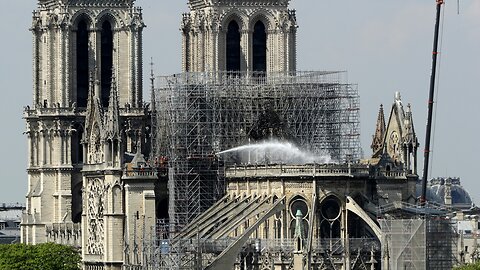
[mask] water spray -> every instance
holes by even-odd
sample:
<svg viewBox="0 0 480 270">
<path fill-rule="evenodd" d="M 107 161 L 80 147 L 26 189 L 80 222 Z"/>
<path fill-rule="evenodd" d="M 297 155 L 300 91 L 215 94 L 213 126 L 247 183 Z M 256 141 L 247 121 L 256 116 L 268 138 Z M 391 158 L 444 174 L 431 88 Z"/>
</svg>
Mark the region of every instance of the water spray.
<svg viewBox="0 0 480 270">
<path fill-rule="evenodd" d="M 242 163 L 251 164 L 279 163 L 282 164 L 295 164 L 318 163 L 322 164 L 329 163 L 334 163 L 329 155 L 327 154 L 316 155 L 306 151 L 302 150 L 290 142 L 287 141 L 271 140 L 261 142 L 252 144 L 247 144 L 223 151 L 217 153 L 217 155 L 235 154 L 240 159 Z"/>
</svg>

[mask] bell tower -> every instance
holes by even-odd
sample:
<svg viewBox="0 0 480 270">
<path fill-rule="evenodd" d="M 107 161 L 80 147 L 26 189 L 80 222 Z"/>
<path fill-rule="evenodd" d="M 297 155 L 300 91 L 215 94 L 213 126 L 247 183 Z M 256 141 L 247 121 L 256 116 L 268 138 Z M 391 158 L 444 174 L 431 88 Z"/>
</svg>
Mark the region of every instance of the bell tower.
<svg viewBox="0 0 480 270">
<path fill-rule="evenodd" d="M 148 117 L 148 109 L 143 105 L 142 88 L 142 33 L 144 26 L 141 9 L 134 6 L 134 0 L 38 0 L 38 7 L 33 13 L 31 31 L 33 35 L 33 102 L 24 111 L 28 144 L 28 178 L 27 209 L 22 221 L 22 242 L 34 244 L 48 241 L 78 246 L 82 246 L 82 237 L 86 232 L 81 229 L 82 215 L 86 216 L 87 190 L 106 190 L 106 186 L 117 192 L 122 192 L 120 181 L 123 158 L 125 152 L 137 153 L 147 151 L 143 143 Z M 103 170 L 109 168 L 109 174 L 102 174 L 108 183 L 101 182 L 83 183 L 92 175 L 93 167 L 101 163 Z M 112 214 L 106 222 L 116 224 L 114 212 L 110 206 L 105 211 Z"/>
<path fill-rule="evenodd" d="M 181 28 L 183 39 L 183 70 L 189 72 L 215 72 L 219 71 L 236 72 L 290 72 L 296 70 L 296 35 L 297 27 L 295 11 L 288 9 L 289 0 L 189 0 L 190 12 L 183 15 Z"/>
</svg>

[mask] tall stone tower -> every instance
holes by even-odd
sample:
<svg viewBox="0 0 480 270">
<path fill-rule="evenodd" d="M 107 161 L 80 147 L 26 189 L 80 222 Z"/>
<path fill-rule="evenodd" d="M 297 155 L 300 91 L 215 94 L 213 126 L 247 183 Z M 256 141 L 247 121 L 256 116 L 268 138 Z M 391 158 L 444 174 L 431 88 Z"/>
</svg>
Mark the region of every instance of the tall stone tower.
<svg viewBox="0 0 480 270">
<path fill-rule="evenodd" d="M 295 11 L 288 9 L 289 0 L 189 0 L 190 13 L 184 14 L 181 27 L 183 38 L 183 70 L 189 72 L 214 72 L 218 71 L 241 72 L 283 72 L 296 71 L 296 32 L 297 28 Z"/>
<path fill-rule="evenodd" d="M 143 211 L 151 208 L 154 173 L 134 174 L 135 166 L 130 166 L 131 172 L 127 176 L 125 153 L 137 156 L 137 160 L 148 151 L 149 146 L 146 139 L 149 122 L 149 113 L 142 101 L 142 33 L 144 26 L 141 9 L 134 6 L 134 0 L 38 0 L 38 9 L 34 11 L 31 30 L 33 34 L 33 104 L 25 109 L 24 116 L 27 126 L 28 146 L 28 182 L 27 209 L 22 221 L 22 242 L 34 244 L 49 241 L 79 246 L 83 248 L 84 260 L 93 264 L 103 262 L 111 268 L 118 267 L 123 258 L 125 234 L 131 226 L 127 215 L 140 219 L 146 215 L 155 216 L 154 211 Z M 127 182 L 137 190 L 126 196 Z M 137 204 L 125 210 L 130 198 L 137 200 Z"/>
</svg>

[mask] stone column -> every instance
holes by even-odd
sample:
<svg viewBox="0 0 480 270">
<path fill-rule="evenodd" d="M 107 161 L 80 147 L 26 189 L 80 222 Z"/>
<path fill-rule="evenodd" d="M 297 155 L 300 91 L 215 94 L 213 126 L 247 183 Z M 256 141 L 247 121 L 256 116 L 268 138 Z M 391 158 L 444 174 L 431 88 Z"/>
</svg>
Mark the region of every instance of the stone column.
<svg viewBox="0 0 480 270">
<path fill-rule="evenodd" d="M 33 51 L 33 104 L 33 108 L 37 108 L 37 105 L 41 102 L 39 101 L 40 83 L 39 73 L 40 71 L 40 66 L 39 60 L 40 62 L 39 55 L 40 55 L 39 50 L 39 46 L 40 40 L 39 33 L 37 29 L 32 29 L 33 35 L 33 47 L 32 45 Z"/>
<path fill-rule="evenodd" d="M 35 138 L 32 135 L 32 131 L 31 131 L 27 133 L 27 137 L 28 155 L 29 159 L 28 163 L 28 167 L 32 167 L 34 163 L 33 160 L 33 151 L 34 147 L 33 145 L 33 141 L 32 137 Z"/>
<path fill-rule="evenodd" d="M 414 146 L 413 160 L 414 164 L 413 165 L 413 174 L 417 174 L 418 169 L 417 164 L 417 149 L 419 148 L 415 147 Z"/>
<path fill-rule="evenodd" d="M 143 33 L 141 28 L 140 28 L 138 29 L 137 30 L 137 45 L 136 49 L 138 53 L 137 54 L 137 59 L 135 63 L 136 67 L 136 97 L 137 105 L 138 107 L 142 107 L 143 103 L 143 97 L 142 93 L 143 89 Z"/>
<path fill-rule="evenodd" d="M 94 73 L 93 79 L 96 80 L 97 77 L 98 79 L 98 69 L 100 69 L 100 62 L 97 62 L 97 59 L 99 59 L 99 55 L 98 57 L 97 54 L 100 50 L 99 49 L 101 45 L 99 40 L 97 45 L 97 34 L 99 38 L 100 36 L 100 30 L 96 28 L 92 28 L 89 32 L 89 73 L 92 72 Z M 95 92 L 95 97 L 99 97 L 97 92 L 96 94 Z"/>
<path fill-rule="evenodd" d="M 186 72 L 187 70 L 188 72 L 188 66 L 189 58 L 188 60 L 189 54 L 189 47 L 188 34 L 186 29 L 182 29 L 182 71 Z"/>
<path fill-rule="evenodd" d="M 208 60 L 208 55 L 205 55 L 209 52 L 208 51 L 206 47 L 206 38 L 207 32 L 206 34 L 205 29 L 200 29 L 199 32 L 199 42 L 198 40 L 199 46 L 199 52 L 198 59 L 199 57 L 198 70 L 200 72 L 204 72 L 205 70 L 205 62 L 207 58 Z"/>
<path fill-rule="evenodd" d="M 343 206 L 341 218 L 341 238 L 342 238 L 344 242 L 343 243 L 345 252 L 344 253 L 344 269 L 346 270 L 350 270 L 350 250 L 348 230 L 348 211 L 345 206 Z"/>
<path fill-rule="evenodd" d="M 48 30 L 45 30 L 45 38 L 46 42 L 45 44 L 46 46 L 44 55 L 46 56 L 45 61 L 44 59 L 45 67 L 42 71 L 44 75 L 43 79 L 44 81 L 43 85 L 44 89 L 43 91 L 45 95 L 44 97 L 48 102 L 48 106 L 46 107 L 50 107 L 52 106 L 53 98 L 51 81 L 52 69 L 52 61 L 54 57 L 51 52 L 52 36 L 51 30 L 46 29 Z"/>
<path fill-rule="evenodd" d="M 267 73 L 268 73 L 276 71 L 277 61 L 276 52 L 278 52 L 278 38 L 277 31 L 275 30 L 268 30 L 267 33 Z"/>
<path fill-rule="evenodd" d="M 68 72 L 63 72 L 63 103 L 62 107 L 70 107 L 72 102 L 76 101 L 74 99 L 73 101 L 71 94 L 72 86 L 70 82 L 70 78 L 72 70 L 70 66 L 71 61 L 70 48 L 70 44 L 74 44 L 70 42 L 70 32 L 68 31 L 68 27 L 62 31 L 63 35 L 63 41 L 64 51 L 63 49 L 64 57 L 64 69 Z"/>
<path fill-rule="evenodd" d="M 222 70 L 226 70 L 226 46 L 225 48 L 226 31 L 224 30 L 220 30 L 217 34 L 216 38 L 217 42 L 216 41 L 217 46 L 217 50 L 216 57 L 217 61 L 216 62 L 216 71 Z"/>
<path fill-rule="evenodd" d="M 297 43 L 296 34 L 296 30 L 293 26 L 290 33 L 290 43 L 289 62 L 288 71 L 291 72 L 296 71 L 296 63 L 297 59 L 296 54 L 297 50 L 296 49 Z"/>
<path fill-rule="evenodd" d="M 241 40 L 241 53 L 240 70 L 243 71 L 251 71 L 251 67 L 252 59 L 251 61 L 252 53 L 252 47 L 251 40 L 252 32 L 248 29 L 243 29 L 245 30 L 240 30 Z"/>
<path fill-rule="evenodd" d="M 195 42 L 193 30 L 190 30 L 188 34 L 189 36 L 188 53 L 189 51 L 188 59 L 189 57 L 188 70 L 190 72 L 195 72 L 195 62 L 194 64 L 195 56 L 195 52 L 194 48 L 195 46 L 194 42 Z"/>
</svg>

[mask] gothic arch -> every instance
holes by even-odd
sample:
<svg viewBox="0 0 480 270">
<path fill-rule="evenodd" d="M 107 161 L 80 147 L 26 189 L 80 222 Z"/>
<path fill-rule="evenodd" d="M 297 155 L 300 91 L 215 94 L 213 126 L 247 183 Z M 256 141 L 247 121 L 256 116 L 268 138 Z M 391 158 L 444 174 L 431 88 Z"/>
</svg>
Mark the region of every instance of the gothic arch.
<svg viewBox="0 0 480 270">
<path fill-rule="evenodd" d="M 323 238 L 339 238 L 341 235 L 341 224 L 342 214 L 344 207 L 344 201 L 340 197 L 333 193 L 329 192 L 318 203 L 318 207 L 316 215 L 316 218 L 318 222 L 317 231 L 317 235 Z"/>
<path fill-rule="evenodd" d="M 93 21 L 94 15 L 91 11 L 84 9 L 83 9 L 74 14 L 71 19 L 72 23 L 72 30 L 76 31 L 78 27 L 79 22 L 83 20 L 86 21 L 87 25 L 89 30 L 92 30 L 94 24 Z"/>
<path fill-rule="evenodd" d="M 232 10 L 220 17 L 221 25 L 220 23 L 221 27 L 225 33 L 227 32 L 229 23 L 234 20 L 238 23 L 239 27 L 239 31 L 245 30 L 247 28 L 247 24 L 248 18 L 246 14 L 241 11 L 237 9 L 232 9 Z"/>
<path fill-rule="evenodd" d="M 107 21 L 111 24 L 113 30 L 119 27 L 119 23 L 121 20 L 114 11 L 107 9 L 108 10 L 104 10 L 97 15 L 96 17 L 96 21 L 95 26 L 97 29 L 101 29 L 104 22 Z"/>
<path fill-rule="evenodd" d="M 275 25 L 274 20 L 274 16 L 270 11 L 263 9 L 257 9 L 250 14 L 249 17 L 248 29 L 252 31 L 253 31 L 255 24 L 259 21 L 261 21 L 265 26 L 266 31 L 272 30 L 273 26 Z"/>
<path fill-rule="evenodd" d="M 290 213 L 292 217 L 295 217 L 296 211 L 291 211 L 294 203 L 298 201 L 303 201 L 305 205 L 300 208 L 305 208 L 306 206 L 306 209 L 302 211 L 302 214 L 305 216 L 309 214 L 311 207 L 309 200 L 307 200 L 303 194 L 295 194 L 295 195 L 291 197 L 289 201 L 287 203 L 289 210 Z"/>
<path fill-rule="evenodd" d="M 290 199 L 288 203 L 288 214 L 287 214 L 289 222 L 289 236 L 293 238 L 296 231 L 296 225 L 297 213 L 299 209 L 302 215 L 301 223 L 303 223 L 303 234 L 304 236 L 308 235 L 309 225 L 308 218 L 309 220 L 311 206 L 309 201 L 301 194 L 297 194 Z"/>
</svg>

